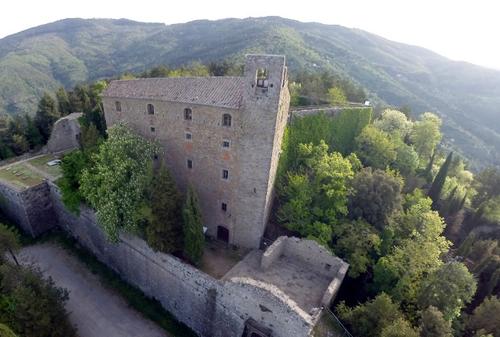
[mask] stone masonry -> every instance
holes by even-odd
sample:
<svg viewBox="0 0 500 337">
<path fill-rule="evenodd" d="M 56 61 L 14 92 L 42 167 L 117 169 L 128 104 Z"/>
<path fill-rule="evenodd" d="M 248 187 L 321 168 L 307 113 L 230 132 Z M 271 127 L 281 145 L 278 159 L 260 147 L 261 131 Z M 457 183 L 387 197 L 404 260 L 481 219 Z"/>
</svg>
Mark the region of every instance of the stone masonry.
<svg viewBox="0 0 500 337">
<path fill-rule="evenodd" d="M 198 193 L 204 221 L 209 235 L 232 244 L 253 248 L 258 248 L 267 222 L 273 197 L 273 189 L 284 129 L 288 118 L 289 98 L 285 57 L 273 55 L 247 55 L 243 77 L 173 78 L 161 78 L 112 81 L 103 95 L 105 116 L 108 127 L 120 122 L 125 123 L 146 138 L 158 140 L 164 151 L 160 156 L 169 168 L 182 191 L 190 184 Z"/>
</svg>

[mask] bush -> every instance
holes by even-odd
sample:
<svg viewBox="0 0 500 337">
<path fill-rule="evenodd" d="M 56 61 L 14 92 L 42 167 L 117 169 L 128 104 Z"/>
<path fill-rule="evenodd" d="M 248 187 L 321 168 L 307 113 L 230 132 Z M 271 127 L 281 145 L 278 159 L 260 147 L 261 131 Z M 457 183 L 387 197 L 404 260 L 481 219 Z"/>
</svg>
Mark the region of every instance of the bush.
<svg viewBox="0 0 500 337">
<path fill-rule="evenodd" d="M 9 325 L 14 332 L 22 336 L 37 337 L 67 337 L 76 336 L 76 332 L 73 326 L 69 322 L 68 313 L 63 306 L 68 299 L 68 292 L 61 288 L 56 287 L 51 279 L 44 279 L 40 271 L 32 267 L 26 268 L 19 268 L 5 264 L 0 267 L 0 285 L 1 289 L 0 294 L 1 298 L 0 305 L 0 321 Z"/>
</svg>

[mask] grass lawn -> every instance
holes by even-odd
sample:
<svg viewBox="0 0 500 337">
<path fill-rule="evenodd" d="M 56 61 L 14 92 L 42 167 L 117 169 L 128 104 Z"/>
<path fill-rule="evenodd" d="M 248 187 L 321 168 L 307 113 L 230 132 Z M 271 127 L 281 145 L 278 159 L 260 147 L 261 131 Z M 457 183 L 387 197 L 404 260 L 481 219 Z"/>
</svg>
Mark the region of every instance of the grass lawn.
<svg viewBox="0 0 500 337">
<path fill-rule="evenodd" d="M 13 185 L 22 189 L 37 185 L 41 183 L 44 178 L 40 175 L 32 170 L 28 167 L 21 163 L 8 167 L 0 169 L 0 180 L 4 180 Z"/>
<path fill-rule="evenodd" d="M 58 158 L 50 154 L 49 154 L 39 157 L 35 158 L 28 161 L 30 164 L 39 169 L 54 177 L 60 176 L 61 172 L 60 165 L 50 166 L 47 165 L 47 162 Z"/>
</svg>

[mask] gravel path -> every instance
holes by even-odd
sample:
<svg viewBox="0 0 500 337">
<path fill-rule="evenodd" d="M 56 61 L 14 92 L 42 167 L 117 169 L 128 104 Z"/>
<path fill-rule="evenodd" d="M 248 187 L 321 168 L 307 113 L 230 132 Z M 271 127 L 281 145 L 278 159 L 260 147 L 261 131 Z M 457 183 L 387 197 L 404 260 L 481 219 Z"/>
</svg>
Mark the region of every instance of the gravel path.
<svg viewBox="0 0 500 337">
<path fill-rule="evenodd" d="M 167 336 L 163 330 L 136 311 L 128 306 L 125 300 L 111 290 L 104 287 L 96 276 L 91 273 L 76 257 L 72 256 L 62 248 L 52 243 L 46 243 L 25 247 L 19 254 L 20 263 L 27 264 L 32 263 L 40 267 L 44 275 L 52 277 L 56 285 L 67 289 L 70 293 L 66 307 L 70 314 L 70 320 L 78 329 L 77 333 L 81 337 L 163 337 Z"/>
</svg>

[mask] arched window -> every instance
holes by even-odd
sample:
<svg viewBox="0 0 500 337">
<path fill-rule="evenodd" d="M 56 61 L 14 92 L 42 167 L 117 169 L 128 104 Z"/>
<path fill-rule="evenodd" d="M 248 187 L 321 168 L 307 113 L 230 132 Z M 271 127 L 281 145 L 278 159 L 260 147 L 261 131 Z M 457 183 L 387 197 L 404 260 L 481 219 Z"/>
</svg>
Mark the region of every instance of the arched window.
<svg viewBox="0 0 500 337">
<path fill-rule="evenodd" d="M 227 127 L 231 126 L 232 118 L 230 114 L 224 114 L 223 116 L 223 120 L 222 122 L 223 126 L 227 126 Z"/>
<path fill-rule="evenodd" d="M 151 115 L 155 113 L 153 104 L 148 104 L 147 106 L 147 110 L 148 114 L 150 114 Z"/>
<path fill-rule="evenodd" d="M 184 111 L 184 120 L 192 120 L 192 110 L 189 108 L 185 108 Z"/>
</svg>

